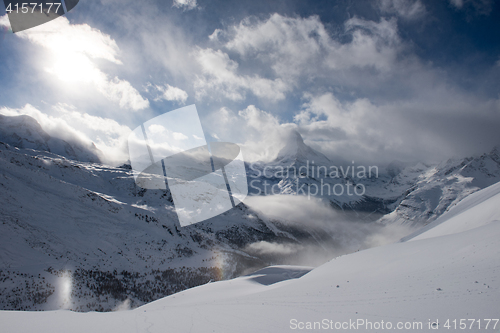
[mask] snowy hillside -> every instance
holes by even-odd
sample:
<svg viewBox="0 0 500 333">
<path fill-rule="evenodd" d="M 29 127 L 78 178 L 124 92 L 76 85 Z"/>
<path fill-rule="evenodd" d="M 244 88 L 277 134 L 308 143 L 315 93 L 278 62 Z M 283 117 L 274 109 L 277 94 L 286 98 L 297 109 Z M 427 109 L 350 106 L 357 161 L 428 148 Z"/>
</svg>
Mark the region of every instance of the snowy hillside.
<svg viewBox="0 0 500 333">
<path fill-rule="evenodd" d="M 259 217 L 256 212 L 242 204 L 220 216 L 189 227 L 180 228 L 169 190 L 146 190 L 136 187 L 130 167 L 116 168 L 97 164 L 74 161 L 43 151 L 16 148 L 6 144 L 0 144 L 0 277 L 0 307 L 4 309 L 57 309 L 61 307 L 82 311 L 95 310 L 109 310 L 127 298 L 136 306 L 208 281 L 231 278 L 251 269 L 262 267 L 272 262 L 286 262 L 286 257 L 262 256 L 247 246 L 261 242 L 298 245 L 322 243 L 320 251 L 327 256 L 333 235 L 321 230 L 287 225 Z M 73 289 L 74 297 L 71 302 L 65 303 L 57 296 L 58 286 L 69 274 L 78 288 Z"/>
<path fill-rule="evenodd" d="M 31 117 L 26 115 L 16 116 L 8 116 L 0 115 L 0 141 L 19 148 L 28 148 L 50 152 L 72 159 L 87 162 L 92 162 L 96 163 L 100 162 L 99 155 L 102 153 L 97 149 L 93 143 L 86 147 L 75 138 L 70 142 L 57 138 L 52 137 L 44 131 L 38 122 Z"/>
<path fill-rule="evenodd" d="M 453 331 L 466 328 L 469 332 L 497 332 L 500 328 L 499 318 L 500 286 L 499 274 L 500 236 L 500 184 L 495 184 L 470 196 L 456 205 L 438 221 L 408 241 L 366 250 L 337 258 L 303 275 L 309 269 L 304 267 L 274 267 L 232 280 L 212 283 L 184 291 L 130 311 L 120 311 L 106 314 L 92 313 L 83 314 L 64 311 L 48 312 L 0 312 L 0 319 L 3 330 L 8 332 L 55 331 L 88 332 L 106 332 L 111 329 L 117 332 L 285 332 L 312 329 L 332 330 L 336 328 L 382 331 L 393 329 L 416 331 L 449 330 Z"/>
<path fill-rule="evenodd" d="M 180 228 L 169 190 L 145 190 L 136 186 L 130 166 L 111 167 L 96 163 L 80 162 L 94 159 L 82 153 L 92 151 L 81 148 L 82 155 L 74 156 L 79 150 L 62 140 L 49 137 L 31 117 L 0 117 L 2 140 L 9 143 L 0 143 L 0 309 L 46 310 L 64 308 L 81 311 L 96 310 L 110 310 L 125 300 L 134 307 L 203 283 L 231 278 L 270 264 L 289 264 L 298 262 L 308 265 L 318 265 L 333 257 L 386 242 L 373 242 L 369 239 L 386 225 L 424 225 L 436 219 L 466 196 L 500 180 L 498 150 L 476 158 L 450 161 L 436 166 L 423 165 L 409 166 L 393 163 L 388 172 L 380 171 L 377 177 L 360 177 L 351 171 L 354 166 L 339 166 L 337 178 L 330 169 L 318 171 L 318 166 L 330 166 L 331 161 L 305 144 L 296 131 L 273 163 L 248 165 L 249 186 L 263 191 L 270 188 L 280 194 L 300 194 L 296 196 L 266 198 L 267 212 L 263 205 L 242 204 L 220 216 L 186 228 Z M 353 184 L 364 185 L 365 195 L 319 195 L 323 202 L 306 197 L 310 188 L 326 185 L 353 189 Z M 72 280 L 71 297 L 61 294 L 61 288 Z M 381 219 L 382 223 L 366 223 L 359 220 L 370 221 L 392 211 Z M 341 215 L 331 207 L 355 212 Z M 65 147 L 62 155 L 56 154 L 58 147 Z M 297 174 L 285 174 L 286 170 L 296 170 Z"/>
<path fill-rule="evenodd" d="M 405 168 L 400 174 L 396 176 L 386 188 L 407 188 L 401 197 L 396 201 L 397 205 L 393 212 L 383 217 L 381 221 L 385 223 L 397 223 L 419 225 L 424 225 L 436 219 L 468 195 L 500 181 L 500 153 L 496 147 L 488 154 L 462 159 L 449 160 L 435 166 L 426 166 L 422 164 L 412 168 Z"/>
</svg>

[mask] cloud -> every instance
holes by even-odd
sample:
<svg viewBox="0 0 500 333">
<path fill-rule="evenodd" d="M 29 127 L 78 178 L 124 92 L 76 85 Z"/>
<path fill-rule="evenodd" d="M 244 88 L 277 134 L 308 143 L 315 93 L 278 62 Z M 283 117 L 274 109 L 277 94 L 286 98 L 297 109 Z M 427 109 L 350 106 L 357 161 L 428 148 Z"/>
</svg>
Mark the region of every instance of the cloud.
<svg viewBox="0 0 500 333">
<path fill-rule="evenodd" d="M 287 255 L 294 254 L 303 249 L 303 247 L 295 244 L 283 244 L 275 243 L 264 241 L 253 243 L 247 246 L 245 250 L 260 255 L 275 255 L 282 256 Z"/>
<path fill-rule="evenodd" d="M 120 51 L 115 41 L 108 35 L 85 24 L 71 24 L 64 16 L 42 25 L 17 33 L 16 36 L 42 47 L 48 51 L 48 57 L 44 58 L 45 71 L 68 83 L 87 83 L 94 87 L 106 98 L 118 104 L 121 108 L 130 109 L 136 111 L 149 107 L 149 101 L 143 98 L 137 90 L 127 81 L 117 77 L 111 78 L 98 68 L 94 60 L 99 59 L 106 60 L 117 65 L 123 65 L 118 57 Z"/>
<path fill-rule="evenodd" d="M 99 117 L 80 112 L 70 105 L 60 104 L 55 106 L 50 110 L 51 114 L 44 113 L 31 105 L 27 104 L 23 108 L 15 109 L 4 107 L 0 109 L 0 114 L 10 116 L 27 115 L 35 119 L 47 133 L 53 137 L 59 138 L 71 142 L 79 142 L 84 146 L 88 146 L 93 142 L 103 153 L 102 159 L 106 163 L 113 165 L 125 162 L 128 158 L 128 154 L 126 150 L 126 141 L 128 136 L 131 131 L 127 126 L 120 124 L 112 119 Z"/>
<path fill-rule="evenodd" d="M 242 79 L 236 72 L 258 71 L 261 78 L 270 77 L 281 80 L 288 88 L 283 94 L 303 92 L 303 104 L 294 111 L 286 111 L 287 120 L 280 120 L 273 111 L 263 111 L 252 105 L 236 113 L 227 108 L 221 108 L 214 112 L 212 126 L 218 136 L 241 144 L 248 159 L 272 160 L 284 145 L 287 131 L 297 129 L 303 136 L 306 143 L 333 159 L 382 164 L 398 159 L 410 162 L 420 161 L 435 162 L 454 156 L 468 156 L 477 152 L 488 152 L 500 139 L 494 127 L 499 125 L 498 99 L 478 98 L 476 93 L 459 88 L 444 70 L 435 68 L 431 63 L 423 63 L 400 35 L 396 18 L 373 21 L 352 17 L 343 24 L 343 35 L 329 33 L 317 16 L 302 18 L 273 14 L 266 20 L 248 18 L 236 25 L 214 31 L 209 39 L 221 49 L 200 49 L 201 54 L 210 56 L 204 66 L 218 75 L 217 84 L 213 84 L 212 93 L 217 96 L 217 90 L 222 90 L 228 99 L 244 101 L 247 88 L 244 84 L 230 84 Z M 423 14 L 419 1 L 399 3 L 380 2 L 387 11 L 401 11 L 398 15 Z"/>
<path fill-rule="evenodd" d="M 135 111 L 141 110 L 149 107 L 149 101 L 143 98 L 140 94 L 129 82 L 125 80 L 121 80 L 116 77 L 111 80 L 107 80 L 105 76 L 98 77 L 93 82 L 103 95 L 107 97 L 110 100 L 118 103 L 121 108 L 126 108 L 131 109 Z"/>
<path fill-rule="evenodd" d="M 307 144 L 339 163 L 353 160 L 359 163 L 379 164 L 383 165 L 396 159 L 408 162 L 426 161 L 434 163 L 453 156 L 469 156 L 479 151 L 488 151 L 500 141 L 500 135 L 497 130 L 500 100 L 481 100 L 469 95 L 459 95 L 451 88 L 441 84 L 419 83 L 428 85 L 428 89 L 420 91 L 421 95 L 399 101 L 390 101 L 376 104 L 367 98 L 358 98 L 352 101 L 341 102 L 332 92 L 316 94 L 305 93 L 303 97 L 304 103 L 291 121 L 284 121 L 275 115 L 251 105 L 237 113 L 225 107 L 213 112 L 203 120 L 211 136 L 223 141 L 237 142 L 241 147 L 246 161 L 251 162 L 273 160 L 285 145 L 292 130 L 297 130 L 302 134 Z M 419 82 L 418 76 L 413 77 Z"/>
<path fill-rule="evenodd" d="M 401 41 L 398 34 L 396 20 L 391 20 L 381 19 L 379 22 L 369 21 L 357 18 L 353 18 L 346 21 L 345 26 L 346 31 L 352 35 L 352 42 L 345 44 L 333 45 L 326 61 L 332 68 L 337 69 L 356 67 L 373 67 L 380 71 L 388 71 L 392 68 L 401 49 Z"/>
<path fill-rule="evenodd" d="M 235 61 L 230 59 L 226 52 L 210 49 L 199 49 L 196 53 L 196 58 L 201 67 L 203 75 L 196 78 L 195 85 L 195 89 L 197 89 L 197 99 L 207 95 L 213 92 L 217 92 L 221 94 L 226 98 L 236 101 L 243 100 L 246 96 L 246 91 L 252 92 L 255 96 L 275 101 L 285 99 L 285 93 L 292 88 L 279 78 L 274 80 L 263 78 L 257 75 L 240 75 L 237 73 L 238 65 Z"/>
<path fill-rule="evenodd" d="M 352 37 L 351 42 L 343 43 L 332 38 L 317 15 L 306 18 L 291 18 L 274 13 L 269 19 L 264 21 L 245 19 L 240 24 L 218 34 L 224 35 L 227 40 L 224 46 L 228 49 L 236 52 L 244 57 L 256 57 L 264 63 L 269 64 L 276 74 L 280 77 L 294 77 L 310 73 L 312 68 L 320 68 L 315 74 L 320 74 L 327 68 L 343 69 L 355 66 L 356 67 L 373 66 L 380 69 L 387 67 L 388 62 L 392 61 L 397 50 L 393 50 L 400 42 L 397 32 L 396 21 L 382 19 L 378 22 L 368 21 L 354 17 L 345 22 L 344 28 L 346 33 Z"/>
<path fill-rule="evenodd" d="M 424 4 L 419 0 L 416 1 L 412 0 L 379 0 L 378 3 L 379 9 L 384 13 L 394 14 L 405 19 L 411 20 L 416 19 L 423 17 L 426 13 L 426 9 Z M 454 1 L 462 1 L 460 0 L 451 0 Z"/>
<path fill-rule="evenodd" d="M 229 109 L 224 107 L 213 112 L 203 120 L 209 134 L 219 141 L 225 141 L 238 143 L 242 149 L 244 157 L 246 162 L 263 161 L 269 161 L 275 158 L 279 151 L 284 145 L 291 129 L 298 127 L 294 124 L 280 121 L 278 117 L 258 108 L 253 105 L 251 105 L 246 108 L 236 113 Z"/>
<path fill-rule="evenodd" d="M 161 135 L 165 137 L 165 141 L 171 141 L 173 140 L 169 140 L 169 137 L 173 138 L 176 141 L 187 140 L 188 136 L 178 132 L 174 132 L 168 129 L 161 125 L 157 124 L 150 124 L 147 129 L 151 134 L 156 135 Z"/>
<path fill-rule="evenodd" d="M 493 8 L 494 1 L 490 0 L 449 0 L 451 5 L 455 7 L 458 10 L 468 10 L 472 11 L 475 15 L 483 15 L 488 16 L 491 12 Z"/>
<path fill-rule="evenodd" d="M 10 27 L 10 22 L 8 18 L 8 15 L 6 14 L 2 16 L 0 16 L 0 26 L 3 27 L 10 29 L 11 25 Z"/>
<path fill-rule="evenodd" d="M 364 161 L 374 163 L 383 163 L 397 158 L 410 162 L 426 160 L 436 162 L 451 156 L 467 156 L 476 152 L 490 150 L 495 143 L 500 142 L 500 136 L 495 129 L 499 124 L 498 109 L 498 101 L 493 100 L 481 101 L 471 95 L 457 95 L 455 91 L 445 86 L 435 86 L 426 91 L 421 91 L 422 95 L 408 100 L 383 103 L 376 105 L 366 98 L 359 98 L 352 102 L 341 102 L 331 93 L 316 95 L 305 95 L 306 102 L 301 111 L 294 117 L 300 132 L 308 139 L 307 143 L 329 156 L 341 157 L 347 160 Z M 474 115 L 469 110 L 475 110 Z"/>
<path fill-rule="evenodd" d="M 424 6 L 422 1 L 400 1 L 380 0 L 367 9 L 376 11 L 374 15 L 352 16 L 344 22 L 323 22 L 319 16 L 299 17 L 271 13 L 267 16 L 251 17 L 208 31 L 187 29 L 188 24 L 176 24 L 157 13 L 156 8 L 129 2 L 140 19 L 132 20 L 122 12 L 115 12 L 113 18 L 129 38 L 115 41 L 98 30 L 65 23 L 64 28 L 81 29 L 79 39 L 89 38 L 73 54 L 79 66 L 60 66 L 66 70 L 58 70 L 54 57 L 44 60 L 45 70 L 69 83 L 76 78 L 97 90 L 99 94 L 125 108 L 139 109 L 149 104 L 129 82 L 108 73 L 131 60 L 143 64 L 139 67 L 145 82 L 154 82 L 148 87 L 154 87 L 150 99 L 171 101 L 182 104 L 194 96 L 212 138 L 240 143 L 243 147 L 246 160 L 272 160 L 285 143 L 287 134 L 292 128 L 298 130 L 309 145 L 329 156 L 377 163 L 394 159 L 435 161 L 454 155 L 465 156 L 475 152 L 488 150 L 488 146 L 500 141 L 494 128 L 498 125 L 498 97 L 484 97 L 494 86 L 495 66 L 486 79 L 466 79 L 480 84 L 463 89 L 455 78 L 461 75 L 458 67 L 435 66 L 427 59 L 421 59 L 418 38 L 409 42 L 407 20 L 420 18 L 434 8 Z M 473 10 L 473 1 L 463 0 L 461 10 Z M 138 123 L 143 112 L 128 116 Z M 168 77 L 176 86 L 164 84 L 163 77 Z M 106 73 L 97 64 L 104 63 L 108 63 Z M 493 82 L 484 90 L 485 82 Z M 126 50 L 141 50 L 137 54 Z"/>
<path fill-rule="evenodd" d="M 163 86 L 157 86 L 159 85 L 154 86 L 155 89 L 161 93 L 161 95 L 160 95 L 154 99 L 155 101 L 164 100 L 171 101 L 175 101 L 179 103 L 185 104 L 186 100 L 187 100 L 188 96 L 187 92 L 177 87 L 169 86 L 171 85 L 167 84 Z"/>
<path fill-rule="evenodd" d="M 62 17 L 31 29 L 26 30 L 16 34 L 18 36 L 57 53 L 70 54 L 81 54 L 86 56 L 91 59 L 102 59 L 107 60 L 116 64 L 123 64 L 117 58 L 119 51 L 117 44 L 110 36 L 90 27 L 88 24 L 71 24 L 66 17 Z"/>
<path fill-rule="evenodd" d="M 274 256 L 284 261 L 283 257 L 293 258 L 292 262 L 296 264 L 313 265 L 318 265 L 337 256 L 376 246 L 393 243 L 412 232 L 412 228 L 405 226 L 386 226 L 376 223 L 358 222 L 362 220 L 361 214 L 351 215 L 346 212 L 335 210 L 327 203 L 319 199 L 312 197 L 308 200 L 301 196 L 289 195 L 275 195 L 271 196 L 248 196 L 244 203 L 259 212 L 259 216 L 278 221 L 292 227 L 298 227 L 316 236 L 313 241 L 299 245 L 292 243 L 283 244 L 266 242 L 258 242 L 250 244 L 245 250 L 255 254 Z M 325 234 L 330 237 L 316 237 Z"/>
<path fill-rule="evenodd" d="M 279 77 L 293 77 L 300 75 L 302 71 L 306 70 L 316 61 L 321 61 L 321 54 L 327 53 L 332 41 L 325 28 L 317 16 L 312 16 L 308 18 L 292 18 L 273 13 L 268 20 L 259 20 L 247 18 L 240 23 L 224 31 L 218 31 L 227 41 L 224 46 L 228 49 L 237 53 L 246 58 L 255 57 L 265 64 L 270 66 Z"/>
<path fill-rule="evenodd" d="M 197 1 L 195 0 L 174 0 L 173 3 L 173 7 L 185 9 L 183 10 L 191 10 L 197 8 Z"/>
<path fill-rule="evenodd" d="M 459 9 L 461 9 L 463 7 L 464 1 L 465 0 L 449 0 L 452 5 Z"/>
<path fill-rule="evenodd" d="M 188 138 L 187 136 L 181 133 L 177 132 L 173 132 L 173 136 L 176 141 L 187 140 Z"/>
<path fill-rule="evenodd" d="M 364 20 L 355 17 L 345 22 L 343 36 L 331 36 L 317 15 L 306 18 L 283 16 L 279 14 L 273 14 L 266 20 L 251 18 L 244 19 L 238 24 L 222 30 L 217 28 L 208 38 L 217 47 L 204 49 L 200 48 L 194 53 L 204 75 L 198 75 L 195 84 L 198 100 L 207 95 L 223 97 L 235 101 L 241 101 L 247 98 L 246 93 L 251 92 L 256 97 L 275 102 L 283 100 L 289 92 L 303 87 L 304 83 L 313 80 L 328 80 L 339 71 L 362 69 L 384 72 L 389 71 L 396 60 L 399 52 L 404 48 L 398 34 L 396 19 L 382 19 L 378 22 Z M 350 41 L 346 42 L 339 41 L 346 36 L 350 36 Z M 252 72 L 260 74 L 243 75 L 242 72 Z M 231 59 L 229 53 L 236 55 Z"/>
<path fill-rule="evenodd" d="M 265 111 L 259 109 L 252 105 L 238 112 L 239 119 L 243 119 L 245 126 L 241 126 L 246 130 L 245 140 L 242 144 L 247 162 L 256 160 L 267 161 L 274 159 L 285 144 L 291 130 L 297 127 L 293 124 L 287 123 L 281 123 L 277 117 Z"/>
</svg>

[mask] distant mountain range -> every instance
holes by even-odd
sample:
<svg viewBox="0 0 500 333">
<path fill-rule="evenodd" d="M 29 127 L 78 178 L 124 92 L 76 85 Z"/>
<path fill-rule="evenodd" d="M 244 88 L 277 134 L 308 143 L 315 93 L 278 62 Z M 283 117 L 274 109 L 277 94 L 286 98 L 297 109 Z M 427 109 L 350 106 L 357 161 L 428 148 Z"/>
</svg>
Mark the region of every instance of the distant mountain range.
<svg viewBox="0 0 500 333">
<path fill-rule="evenodd" d="M 322 154 L 307 146 L 298 132 L 294 132 L 289 142 L 279 153 L 277 158 L 269 163 L 253 163 L 247 165 L 250 193 L 260 195 L 281 194 L 315 196 L 327 201 L 336 209 L 364 213 L 361 217 L 372 221 L 379 219 L 379 222 L 415 225 L 424 225 L 436 219 L 463 198 L 481 189 L 500 181 L 500 153 L 498 148 L 480 156 L 449 160 L 435 165 L 421 163 L 410 165 L 396 161 L 383 168 L 376 166 L 354 165 L 339 165 Z"/>
</svg>

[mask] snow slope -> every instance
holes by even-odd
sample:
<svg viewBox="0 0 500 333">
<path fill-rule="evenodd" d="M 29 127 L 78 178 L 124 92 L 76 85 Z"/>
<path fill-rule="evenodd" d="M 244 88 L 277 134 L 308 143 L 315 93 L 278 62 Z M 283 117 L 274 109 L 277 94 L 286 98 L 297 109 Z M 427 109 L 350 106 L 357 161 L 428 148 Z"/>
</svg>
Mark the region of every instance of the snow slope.
<svg viewBox="0 0 500 333">
<path fill-rule="evenodd" d="M 494 222 L 500 222 L 500 208 L 497 206 L 498 202 L 497 196 L 500 191 L 500 183 L 497 183 L 478 192 L 472 194 L 463 199 L 458 205 L 454 206 L 447 212 L 437 219 L 414 233 L 403 238 L 402 241 L 411 241 L 453 234 L 463 232 Z"/>
<path fill-rule="evenodd" d="M 136 306 L 212 280 L 226 279 L 277 262 L 275 259 L 248 252 L 247 245 L 264 241 L 299 245 L 303 243 L 333 242 L 331 234 L 282 224 L 259 217 L 257 212 L 242 204 L 219 216 L 185 228 L 180 227 L 169 190 L 146 190 L 136 187 L 131 169 L 124 167 L 117 168 L 95 163 L 87 163 L 70 160 L 52 153 L 30 149 L 20 149 L 0 142 L 0 309 L 51 310 L 63 307 L 79 311 L 110 310 L 127 297 Z M 59 286 L 65 275 L 72 275 L 74 296 L 70 302 L 61 302 L 57 295 Z"/>
<path fill-rule="evenodd" d="M 260 283 L 251 275 L 227 281 L 211 283 L 184 291 L 132 310 L 110 313 L 76 313 L 65 311 L 43 312 L 0 312 L 1 331 L 12 332 L 54 332 L 58 331 L 85 332 L 289 332 L 308 325 L 327 328 L 337 323 L 341 325 L 360 324 L 356 329 L 370 331 L 386 331 L 376 326 L 391 324 L 393 329 L 400 325 L 410 325 L 414 331 L 430 331 L 433 323 L 441 330 L 454 331 L 454 319 L 459 330 L 461 318 L 470 332 L 492 332 L 500 329 L 498 321 L 490 321 L 486 330 L 487 319 L 500 319 L 500 209 L 500 184 L 495 184 L 458 203 L 446 216 L 410 241 L 370 249 L 339 257 L 317 268 L 297 279 L 308 268 L 278 267 L 267 269 L 270 275 L 288 272 L 288 278 L 274 283 Z M 267 276 L 264 270 L 256 273 L 260 278 Z"/>
</svg>

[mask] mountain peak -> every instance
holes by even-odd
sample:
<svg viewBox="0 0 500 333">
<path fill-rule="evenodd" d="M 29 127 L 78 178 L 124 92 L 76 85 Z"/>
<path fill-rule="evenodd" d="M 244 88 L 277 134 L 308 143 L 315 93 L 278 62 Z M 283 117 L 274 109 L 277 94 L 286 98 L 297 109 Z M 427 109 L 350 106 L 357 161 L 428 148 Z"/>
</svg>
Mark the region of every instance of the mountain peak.
<svg viewBox="0 0 500 333">
<path fill-rule="evenodd" d="M 495 146 L 489 154 L 494 160 L 499 161 L 500 161 L 500 146 Z"/>
<path fill-rule="evenodd" d="M 314 161 L 319 164 L 327 164 L 331 161 L 324 155 L 305 144 L 303 139 L 300 133 L 295 130 L 291 130 L 288 134 L 285 145 L 279 152 L 275 161 L 281 163 L 288 163 L 299 162 Z"/>
<path fill-rule="evenodd" d="M 11 116 L 0 115 L 0 141 L 19 148 L 25 148 L 48 152 L 63 156 L 71 159 L 86 162 L 93 162 L 100 163 L 99 150 L 93 143 L 88 145 L 75 137 L 73 140 L 66 141 L 49 135 L 35 119 L 27 115 Z"/>
</svg>

